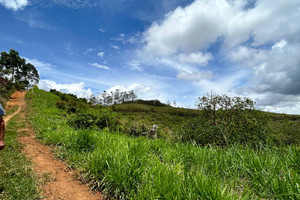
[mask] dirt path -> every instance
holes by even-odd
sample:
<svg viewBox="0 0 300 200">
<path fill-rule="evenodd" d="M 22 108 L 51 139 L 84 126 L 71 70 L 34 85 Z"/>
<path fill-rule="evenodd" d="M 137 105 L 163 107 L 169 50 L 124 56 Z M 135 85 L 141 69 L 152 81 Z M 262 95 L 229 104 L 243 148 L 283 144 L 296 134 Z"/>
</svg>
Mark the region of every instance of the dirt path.
<svg viewBox="0 0 300 200">
<path fill-rule="evenodd" d="M 19 141 L 25 145 L 23 152 L 34 164 L 34 171 L 38 176 L 40 180 L 40 188 L 42 192 L 43 199 L 52 200 L 57 200 L 61 199 L 66 200 L 95 200 L 104 199 L 99 192 L 91 192 L 88 186 L 75 179 L 74 177 L 75 172 L 69 169 L 66 164 L 62 162 L 55 159 L 49 147 L 43 145 L 36 140 L 26 114 L 26 109 L 25 96 L 26 92 L 17 92 L 13 94 L 13 95 L 11 100 L 7 103 L 7 106 L 12 106 L 17 105 L 20 107 L 12 115 L 5 117 L 5 121 L 7 122 L 14 116 L 19 113 L 20 113 L 19 123 L 24 124 L 24 128 L 17 130 L 20 134 Z"/>
</svg>

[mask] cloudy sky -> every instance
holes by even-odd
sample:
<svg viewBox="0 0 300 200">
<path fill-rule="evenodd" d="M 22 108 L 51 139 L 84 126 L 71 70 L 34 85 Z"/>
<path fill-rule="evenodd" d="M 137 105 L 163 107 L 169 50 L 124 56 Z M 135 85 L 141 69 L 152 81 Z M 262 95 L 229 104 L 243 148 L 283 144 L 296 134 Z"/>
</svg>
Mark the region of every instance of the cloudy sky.
<svg viewBox="0 0 300 200">
<path fill-rule="evenodd" d="M 197 98 L 212 90 L 218 93 L 233 96 L 248 96 L 255 100 L 258 108 L 268 111 L 283 113 L 300 113 L 300 0 L 142 0 L 0 0 L 0 16 L 1 20 L 0 37 L 0 51 L 16 50 L 29 62 L 35 65 L 41 75 L 40 88 L 48 90 L 54 88 L 64 92 L 76 94 L 80 97 L 100 93 L 104 90 L 135 90 L 139 97 L 145 99 L 158 99 L 163 102 L 176 100 L 178 106 L 193 108 Z"/>
</svg>

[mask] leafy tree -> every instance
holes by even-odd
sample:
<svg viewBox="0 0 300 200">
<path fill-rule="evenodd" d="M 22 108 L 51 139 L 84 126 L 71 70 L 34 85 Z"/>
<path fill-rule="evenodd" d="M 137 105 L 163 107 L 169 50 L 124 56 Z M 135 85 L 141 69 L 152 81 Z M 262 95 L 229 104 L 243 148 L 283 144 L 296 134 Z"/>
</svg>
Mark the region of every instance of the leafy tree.
<svg viewBox="0 0 300 200">
<path fill-rule="evenodd" d="M 0 64 L 2 73 L 5 75 L 10 75 L 12 82 L 14 82 L 15 76 L 17 69 L 21 64 L 22 63 L 22 59 L 20 57 L 18 52 L 12 49 L 11 49 L 9 54 L 5 52 L 6 51 L 1 52 Z"/>
<path fill-rule="evenodd" d="M 254 109 L 254 103 L 250 98 L 231 97 L 224 95 L 218 95 L 214 93 L 210 93 L 203 97 L 199 97 L 196 103 L 197 106 L 202 112 L 200 116 L 190 121 L 183 126 L 183 131 L 181 135 L 182 140 L 188 142 L 192 141 L 202 145 L 211 144 L 225 146 L 236 143 L 243 144 L 250 144 L 255 146 L 267 143 L 268 136 L 265 124 L 266 124 L 266 119 L 262 113 Z"/>
<path fill-rule="evenodd" d="M 5 76 L 11 79 L 11 82 L 17 84 L 23 84 L 26 88 L 31 87 L 39 82 L 39 76 L 38 72 L 34 66 L 30 63 L 26 63 L 25 59 L 20 57 L 18 52 L 12 49 L 11 49 L 9 53 L 4 52 L 6 51 L 1 52 L 0 63 L 0 74 L 1 76 Z"/>
<path fill-rule="evenodd" d="M 107 97 L 108 95 L 106 91 L 103 91 L 101 95 L 103 103 L 103 105 L 107 105 Z"/>
<path fill-rule="evenodd" d="M 113 95 L 114 95 L 114 104 L 118 104 L 120 100 L 120 93 L 119 89 L 116 89 Z"/>
<path fill-rule="evenodd" d="M 136 100 L 137 96 L 132 89 L 130 92 L 129 90 L 128 96 L 129 94 L 129 98 L 132 102 Z"/>
</svg>

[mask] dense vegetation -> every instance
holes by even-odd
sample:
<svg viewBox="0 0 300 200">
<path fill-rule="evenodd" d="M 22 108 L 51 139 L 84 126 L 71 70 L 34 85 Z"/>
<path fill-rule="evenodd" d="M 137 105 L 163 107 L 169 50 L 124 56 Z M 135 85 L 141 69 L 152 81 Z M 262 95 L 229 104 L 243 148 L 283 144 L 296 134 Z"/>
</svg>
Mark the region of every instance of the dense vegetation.
<svg viewBox="0 0 300 200">
<path fill-rule="evenodd" d="M 246 144 L 242 146 L 235 143 L 224 148 L 217 146 L 206 146 L 202 147 L 195 144 L 188 143 L 184 144 L 172 139 L 168 140 L 162 139 L 153 140 L 146 137 L 127 137 L 126 123 L 147 123 L 154 123 L 159 120 L 161 124 L 167 130 L 173 131 L 172 114 L 178 112 L 174 116 L 175 123 L 189 119 L 193 119 L 196 111 L 180 110 L 166 106 L 156 107 L 143 104 L 135 104 L 135 109 L 127 111 L 131 104 L 124 104 L 108 107 L 94 106 L 70 96 L 63 94 L 53 94 L 34 88 L 33 92 L 27 93 L 27 99 L 30 106 L 32 122 L 38 137 L 48 144 L 56 145 L 59 157 L 65 160 L 73 167 L 79 170 L 81 174 L 79 178 L 90 183 L 93 187 L 102 190 L 108 197 L 131 199 L 295 199 L 299 198 L 300 190 L 299 186 L 300 178 L 300 159 L 299 146 L 287 146 L 252 148 Z M 143 122 L 137 120 L 149 115 L 152 115 Z M 73 100 L 77 103 L 67 103 Z M 139 109 L 144 111 L 138 113 Z M 70 109 L 73 105 L 75 109 Z"/>
<path fill-rule="evenodd" d="M 0 53 L 0 103 L 4 105 L 9 98 L 12 93 L 16 90 L 22 90 L 26 88 L 30 88 L 35 85 L 39 82 L 39 75 L 36 69 L 31 63 L 27 63 L 25 59 L 20 57 L 18 52 L 12 49 L 8 53 L 4 51 Z"/>
<path fill-rule="evenodd" d="M 253 147 L 258 147 L 267 145 L 270 141 L 267 140 L 270 138 L 266 123 L 266 118 L 263 112 L 258 111 L 254 109 L 254 103 L 250 98 L 231 97 L 224 95 L 218 95 L 214 93 L 211 93 L 198 99 L 197 104 L 198 108 L 202 110 L 202 114 L 185 124 L 185 125 L 180 133 L 181 139 L 186 142 L 194 142 L 198 144 L 205 145 L 211 144 L 221 146 L 226 146 L 235 144 L 250 145 Z"/>
</svg>

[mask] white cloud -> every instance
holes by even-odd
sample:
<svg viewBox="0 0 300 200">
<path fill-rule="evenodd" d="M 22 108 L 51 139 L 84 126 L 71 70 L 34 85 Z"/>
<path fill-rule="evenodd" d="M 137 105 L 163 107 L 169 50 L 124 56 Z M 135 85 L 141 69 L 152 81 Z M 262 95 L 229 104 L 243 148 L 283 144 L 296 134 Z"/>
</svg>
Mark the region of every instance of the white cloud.
<svg viewBox="0 0 300 200">
<path fill-rule="evenodd" d="M 104 57 L 105 52 L 100 52 L 96 55 L 102 58 Z"/>
<path fill-rule="evenodd" d="M 14 11 L 17 11 L 22 9 L 26 6 L 28 5 L 28 0 L 0 0 L 0 4 L 1 4 L 6 7 L 6 8 L 11 9 Z"/>
<path fill-rule="evenodd" d="M 100 63 L 89 63 L 90 66 L 93 66 L 101 69 L 110 70 L 110 68 L 108 66 L 99 64 Z"/>
<path fill-rule="evenodd" d="M 94 2 L 89 0 L 51 0 L 55 3 L 59 5 L 62 5 L 72 9 L 78 9 L 84 7 L 88 7 L 88 6 L 92 7 Z"/>
<path fill-rule="evenodd" d="M 89 48 L 83 53 L 86 54 L 93 52 L 98 50 L 93 48 Z"/>
<path fill-rule="evenodd" d="M 120 91 L 130 91 L 132 90 L 137 94 L 138 98 L 145 99 L 156 99 L 165 100 L 165 99 L 160 93 L 156 91 L 150 86 L 146 86 L 142 84 L 137 83 L 133 83 L 133 84 L 127 86 L 121 85 L 117 85 L 109 88 L 105 91 L 109 92 L 113 91 L 113 92 L 117 89 Z"/>
<path fill-rule="evenodd" d="M 26 61 L 26 63 L 31 63 L 38 71 L 40 75 L 40 76 L 48 72 L 53 70 L 54 66 L 49 63 L 37 60 L 38 59 L 32 59 L 24 57 Z"/>
<path fill-rule="evenodd" d="M 163 22 L 159 23 L 155 21 L 150 28 L 144 33 L 144 39 L 146 43 L 145 50 L 150 53 L 156 56 L 167 56 L 175 54 L 179 51 L 188 52 L 194 52 L 198 50 L 207 48 L 211 42 L 215 42 L 218 38 L 218 36 L 222 35 L 226 29 L 223 17 L 231 15 L 228 3 L 224 0 L 214 1 L 216 0 L 206 1 L 200 1 L 198 0 L 184 8 L 179 7 L 174 11 L 167 14 Z"/>
<path fill-rule="evenodd" d="M 249 9 L 245 9 L 247 1 L 205 0 L 197 0 L 185 8 L 178 7 L 176 10 L 167 14 L 162 22 L 155 22 L 148 28 L 144 34 L 144 40 L 146 44 L 144 48 L 146 52 L 150 53 L 156 56 L 169 56 L 181 52 L 187 53 L 194 52 L 201 50 L 205 50 L 211 45 L 223 38 L 225 46 L 236 46 L 252 38 L 252 45 L 261 45 L 267 42 L 278 40 L 288 34 L 292 40 L 298 38 L 300 27 L 298 22 L 300 17 L 298 0 L 282 1 L 277 1 L 276 4 L 271 0 L 258 0 L 253 8 Z"/>
<path fill-rule="evenodd" d="M 85 86 L 84 82 L 76 83 L 59 84 L 54 81 L 48 80 L 40 80 L 39 84 L 39 88 L 48 91 L 51 89 L 55 89 L 64 93 L 70 93 L 75 95 L 78 97 L 90 97 L 92 94 L 91 88 L 85 89 L 84 84 Z"/>
<path fill-rule="evenodd" d="M 277 48 L 281 49 L 285 47 L 286 45 L 287 47 L 287 41 L 283 39 L 283 40 L 280 41 L 276 43 L 272 46 L 272 49 Z"/>
<path fill-rule="evenodd" d="M 125 41 L 125 34 L 121 33 L 117 38 L 111 38 L 111 40 L 118 41 L 120 41 L 124 43 Z"/>
<path fill-rule="evenodd" d="M 105 31 L 107 30 L 102 27 L 104 26 L 100 26 L 100 28 L 98 30 L 103 33 L 107 32 Z"/>
<path fill-rule="evenodd" d="M 218 92 L 226 93 L 251 95 L 255 98 L 258 94 L 261 99 L 276 97 L 273 102 L 267 101 L 263 106 L 280 110 L 279 107 L 284 107 L 292 112 L 292 104 L 289 99 L 294 98 L 299 99 L 300 93 L 300 59 L 299 55 L 300 49 L 300 11 L 300 0 L 279 1 L 267 0 L 256 0 L 253 5 L 249 6 L 249 1 L 239 0 L 197 0 L 185 7 L 179 7 L 166 15 L 163 20 L 154 22 L 143 34 L 143 56 L 152 58 L 160 61 L 160 66 L 169 66 L 178 71 L 177 78 L 196 82 L 199 87 L 208 91 L 212 89 Z M 214 71 L 214 79 L 210 81 L 209 76 L 204 76 L 198 68 L 199 65 L 206 65 Z M 225 63 L 214 66 L 209 63 L 213 58 L 219 63 Z"/>
<path fill-rule="evenodd" d="M 65 47 L 65 54 L 69 56 L 75 55 L 74 54 L 74 52 L 71 44 L 69 43 L 70 44 L 66 44 Z"/>
<path fill-rule="evenodd" d="M 189 73 L 184 71 L 180 71 L 177 76 L 178 79 L 190 81 L 200 81 L 206 79 L 211 79 L 213 76 L 211 72 L 210 71 L 202 72 L 195 72 Z"/>
<path fill-rule="evenodd" d="M 115 91 L 117 88 L 120 91 L 130 91 L 132 90 L 136 92 L 137 93 L 144 93 L 148 92 L 151 88 L 152 87 L 145 86 L 141 84 L 135 83 L 132 84 L 128 86 L 127 87 L 122 85 L 118 85 L 111 87 L 108 89 L 107 90 L 108 92 Z"/>
<path fill-rule="evenodd" d="M 116 50 L 119 50 L 121 48 L 119 46 L 115 45 L 110 45 L 110 47 Z"/>
<path fill-rule="evenodd" d="M 41 72 L 48 71 L 52 71 L 54 66 L 51 64 L 46 62 L 40 61 L 36 59 L 32 59 L 24 57 L 26 61 L 26 63 L 30 63 L 35 66 L 38 71 Z"/>
<path fill-rule="evenodd" d="M 131 70 L 139 71 L 143 71 L 143 67 L 142 69 L 141 64 L 139 61 L 135 60 L 131 60 L 131 61 L 127 63 L 128 68 Z"/>
<path fill-rule="evenodd" d="M 141 43 L 142 39 L 142 34 L 139 32 L 138 32 L 133 36 L 129 37 L 126 41 L 128 43 L 132 44 L 136 44 Z"/>
<path fill-rule="evenodd" d="M 38 17 L 33 15 L 35 14 L 30 14 L 32 15 L 24 16 L 16 16 L 17 19 L 23 22 L 27 23 L 28 26 L 33 29 L 39 29 L 50 30 L 54 30 L 57 29 L 53 26 L 42 20 L 36 18 Z"/>
<path fill-rule="evenodd" d="M 209 61 L 213 59 L 213 57 L 211 53 L 205 53 L 205 54 L 201 52 L 194 52 L 196 53 L 186 54 L 182 54 L 178 55 L 178 58 L 180 62 L 185 63 L 189 63 L 203 65 L 203 66 L 207 65 Z"/>
</svg>

